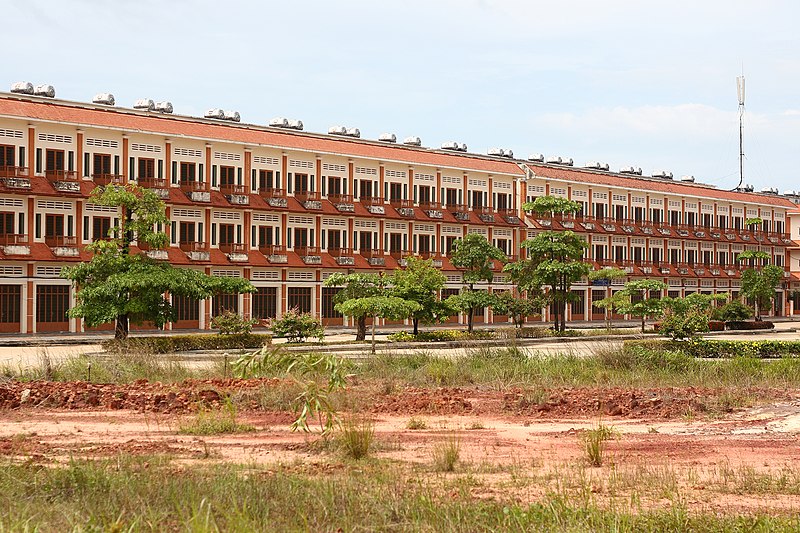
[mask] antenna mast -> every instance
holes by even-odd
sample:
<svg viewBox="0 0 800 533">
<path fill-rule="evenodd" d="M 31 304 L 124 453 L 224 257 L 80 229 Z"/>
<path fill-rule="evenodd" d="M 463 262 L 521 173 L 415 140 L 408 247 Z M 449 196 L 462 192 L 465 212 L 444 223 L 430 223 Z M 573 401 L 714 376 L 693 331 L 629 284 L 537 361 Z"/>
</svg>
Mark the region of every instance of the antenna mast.
<svg viewBox="0 0 800 533">
<path fill-rule="evenodd" d="M 743 150 L 743 120 L 745 100 L 745 77 L 742 75 L 736 79 L 738 101 L 739 107 L 739 156 L 740 176 L 740 180 L 738 188 L 742 187 L 743 183 L 743 159 L 744 155 Z"/>
</svg>

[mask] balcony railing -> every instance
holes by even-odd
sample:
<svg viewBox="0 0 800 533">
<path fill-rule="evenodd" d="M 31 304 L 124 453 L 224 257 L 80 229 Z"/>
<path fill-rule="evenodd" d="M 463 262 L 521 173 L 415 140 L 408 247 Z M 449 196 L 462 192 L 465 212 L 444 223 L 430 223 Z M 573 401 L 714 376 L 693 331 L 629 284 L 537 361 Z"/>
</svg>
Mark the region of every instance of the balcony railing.
<svg viewBox="0 0 800 533">
<path fill-rule="evenodd" d="M 259 251 L 265 256 L 286 254 L 286 247 L 282 245 L 264 244 L 258 247 Z"/>
<path fill-rule="evenodd" d="M 395 259 L 398 260 L 405 258 L 411 255 L 413 255 L 410 251 L 402 250 L 391 250 L 389 253 L 390 256 Z"/>
<path fill-rule="evenodd" d="M 29 244 L 28 234 L 5 234 L 0 236 L 0 245 L 6 246 L 25 245 Z"/>
<path fill-rule="evenodd" d="M 351 257 L 355 254 L 352 248 L 335 247 L 330 247 L 326 250 L 331 256 L 336 257 Z"/>
<path fill-rule="evenodd" d="M 294 196 L 298 201 L 303 202 L 316 201 L 320 201 L 320 196 L 319 192 L 315 191 L 295 191 Z"/>
<path fill-rule="evenodd" d="M 375 196 L 363 196 L 358 199 L 360 203 L 366 206 L 383 206 L 384 204 L 383 198 Z"/>
<path fill-rule="evenodd" d="M 413 208 L 413 201 L 408 199 L 391 199 L 389 204 L 393 207 L 398 208 Z"/>
<path fill-rule="evenodd" d="M 276 188 L 265 188 L 259 190 L 259 195 L 264 198 L 286 198 L 286 192 L 284 189 Z"/>
<path fill-rule="evenodd" d="M 239 254 L 246 253 L 247 249 L 243 243 L 219 243 L 219 250 L 227 254 L 235 253 Z"/>
<path fill-rule="evenodd" d="M 62 181 L 78 181 L 77 171 L 63 170 L 46 170 L 45 175 L 46 179 L 51 182 Z"/>
<path fill-rule="evenodd" d="M 220 192 L 224 195 L 245 195 L 249 194 L 249 188 L 247 185 L 229 184 L 221 184 L 220 187 Z"/>
<path fill-rule="evenodd" d="M 511 208 L 497 208 L 497 213 L 504 217 L 517 217 L 518 215 L 518 210 Z"/>
<path fill-rule="evenodd" d="M 316 246 L 294 246 L 294 252 L 301 256 L 319 256 L 321 252 L 320 247 Z"/>
<path fill-rule="evenodd" d="M 18 178 L 29 177 L 29 167 L 13 166 L 0 166 L 0 178 Z"/>
<path fill-rule="evenodd" d="M 199 242 L 183 242 L 179 243 L 179 247 L 182 251 L 187 252 L 203 252 L 208 251 L 208 247 L 207 247 L 206 243 L 198 241 Z"/>
<path fill-rule="evenodd" d="M 152 189 L 163 189 L 168 188 L 168 184 L 166 179 L 157 178 L 153 177 L 140 177 L 136 182 L 142 187 Z"/>
<path fill-rule="evenodd" d="M 182 191 L 189 192 L 206 192 L 209 190 L 209 186 L 208 182 L 194 181 L 180 181 L 180 187 Z"/>
<path fill-rule="evenodd" d="M 74 236 L 45 236 L 45 243 L 48 247 L 53 248 L 73 248 L 77 246 L 77 238 Z"/>
<path fill-rule="evenodd" d="M 327 197 L 330 202 L 334 204 L 353 204 L 354 200 L 353 195 L 349 194 L 344 194 L 337 193 L 333 194 L 328 194 Z"/>
<path fill-rule="evenodd" d="M 121 185 L 124 181 L 124 176 L 117 174 L 100 173 L 92 174 L 92 179 L 95 184 L 99 186 L 106 186 L 110 184 Z"/>
<path fill-rule="evenodd" d="M 433 201 L 420 201 L 419 206 L 420 208 L 427 211 L 432 210 L 441 210 L 442 208 L 441 204 L 437 202 Z"/>
<path fill-rule="evenodd" d="M 384 257 L 384 251 L 377 249 L 362 249 L 358 251 L 360 255 L 365 258 L 380 258 Z"/>
</svg>

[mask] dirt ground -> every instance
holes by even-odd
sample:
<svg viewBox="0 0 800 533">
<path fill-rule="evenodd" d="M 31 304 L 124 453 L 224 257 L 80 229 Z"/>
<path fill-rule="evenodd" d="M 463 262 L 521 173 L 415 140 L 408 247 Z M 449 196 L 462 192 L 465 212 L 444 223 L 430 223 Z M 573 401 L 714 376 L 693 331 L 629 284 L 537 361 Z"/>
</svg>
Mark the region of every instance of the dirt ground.
<svg viewBox="0 0 800 533">
<path fill-rule="evenodd" d="M 523 504 L 553 493 L 619 506 L 620 502 L 639 508 L 673 505 L 676 501 L 690 509 L 793 512 L 800 509 L 800 390 L 744 390 L 736 398 L 747 397 L 751 408 L 737 405 L 726 390 L 687 388 L 629 389 L 601 388 L 556 389 L 547 391 L 458 389 L 372 388 L 354 386 L 347 395 L 361 398 L 357 407 L 375 422 L 376 457 L 391 460 L 407 477 L 448 486 L 456 481 L 475 498 L 510 498 Z M 290 432 L 292 412 L 259 408 L 256 393 L 280 386 L 280 380 L 191 380 L 174 386 L 141 381 L 127 385 L 37 382 L 0 384 L 0 458 L 56 465 L 73 457 L 101 458 L 119 454 L 144 455 L 164 454 L 185 465 L 226 461 L 253 465 L 266 469 L 291 466 L 320 476 L 342 464 L 342 456 L 319 446 L 319 435 Z M 203 436 L 182 435 L 178 430 L 196 416 L 197 410 L 222 407 L 225 397 L 236 394 L 240 401 L 238 421 L 256 427 L 254 432 Z M 615 429 L 600 467 L 587 464 L 582 437 L 600 423 Z M 454 439 L 460 448 L 459 466 L 453 474 L 443 474 L 431 468 L 433 449 Z M 411 418 L 422 429 L 408 429 Z"/>
</svg>

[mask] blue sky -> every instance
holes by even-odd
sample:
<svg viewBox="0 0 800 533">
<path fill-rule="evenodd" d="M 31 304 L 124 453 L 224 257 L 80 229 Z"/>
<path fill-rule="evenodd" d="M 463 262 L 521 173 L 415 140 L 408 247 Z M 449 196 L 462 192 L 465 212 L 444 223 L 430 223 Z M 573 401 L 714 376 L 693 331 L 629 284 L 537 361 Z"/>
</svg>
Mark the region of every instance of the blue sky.
<svg viewBox="0 0 800 533">
<path fill-rule="evenodd" d="M 129 106 L 140 97 L 172 101 L 177 113 L 199 115 L 212 106 L 240 111 L 243 121 L 266 124 L 274 115 L 303 119 L 307 130 L 322 132 L 335 123 L 360 128 L 363 137 L 375 138 L 383 131 L 420 136 L 427 147 L 454 139 L 483 154 L 491 146 L 511 147 L 518 157 L 534 153 L 571 157 L 580 165 L 595 159 L 616 167 L 634 164 L 648 172 L 664 169 L 727 189 L 738 184 L 738 120 L 735 78 L 744 71 L 747 81 L 745 125 L 745 181 L 759 188 L 800 189 L 800 31 L 800 3 L 789 1 L 583 1 L 527 2 L 506 0 L 282 1 L 27 0 L 7 4 L 3 26 L 8 49 L 0 85 L 22 80 L 55 85 L 59 97 L 87 101 L 97 92 L 113 92 L 119 105 Z"/>
</svg>

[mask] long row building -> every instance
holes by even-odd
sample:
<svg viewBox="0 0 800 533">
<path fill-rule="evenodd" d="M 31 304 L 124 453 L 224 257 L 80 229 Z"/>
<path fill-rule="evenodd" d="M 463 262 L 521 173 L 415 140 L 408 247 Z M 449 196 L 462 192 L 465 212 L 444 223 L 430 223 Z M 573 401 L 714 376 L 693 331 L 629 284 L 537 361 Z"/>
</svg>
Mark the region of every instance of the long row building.
<svg viewBox="0 0 800 533">
<path fill-rule="evenodd" d="M 326 134 L 304 132 L 299 121 L 274 120 L 269 126 L 240 123 L 238 115 L 215 110 L 203 118 L 173 115 L 170 106 L 137 101 L 139 109 L 114 107 L 107 95 L 90 104 L 21 93 L 0 93 L 0 332 L 85 331 L 81 321 L 67 318 L 66 311 L 74 302 L 74 291 L 60 275 L 62 268 L 91 258 L 84 245 L 105 237 L 119 215 L 115 208 L 90 204 L 89 195 L 98 185 L 133 183 L 154 190 L 168 205 L 170 247 L 165 250 L 140 250 L 155 258 L 217 276 L 243 276 L 259 289 L 252 295 L 224 295 L 207 301 L 173 300 L 179 319 L 168 328 L 207 328 L 213 315 L 227 308 L 255 318 L 275 317 L 293 307 L 319 315 L 328 325 L 344 322 L 332 307 L 336 289 L 321 286 L 333 271 L 389 271 L 402 266 L 407 255 L 431 258 L 448 279 L 443 298 L 462 289 L 462 273 L 447 259 L 454 242 L 468 233 L 481 233 L 514 260 L 523 240 L 545 230 L 572 230 L 587 240 L 586 260 L 596 267 L 618 266 L 632 279 L 657 278 L 668 284 L 667 296 L 682 296 L 693 292 L 738 294 L 742 269 L 736 257 L 745 250 L 764 250 L 786 272 L 772 311 L 776 315 L 799 313 L 800 215 L 794 195 L 725 190 L 673 178 L 667 171 L 644 177 L 636 167 L 612 171 L 600 163 L 578 168 L 569 160 L 515 159 L 509 151 L 491 150 L 491 156 L 472 153 L 456 142 L 434 149 L 422 147 L 417 137 L 398 142 L 392 134 L 376 140 L 361 139 L 358 130 L 333 128 Z M 570 320 L 602 320 L 604 311 L 592 305 L 627 280 L 617 280 L 609 287 L 583 282 L 572 287 L 577 297 L 568 309 Z M 535 216 L 522 210 L 522 204 L 544 194 L 568 198 L 584 206 L 581 215 L 558 218 Z M 494 280 L 485 287 L 493 292 L 513 288 L 498 262 Z M 505 323 L 508 317 L 493 316 L 488 308 L 476 322 Z"/>
</svg>

